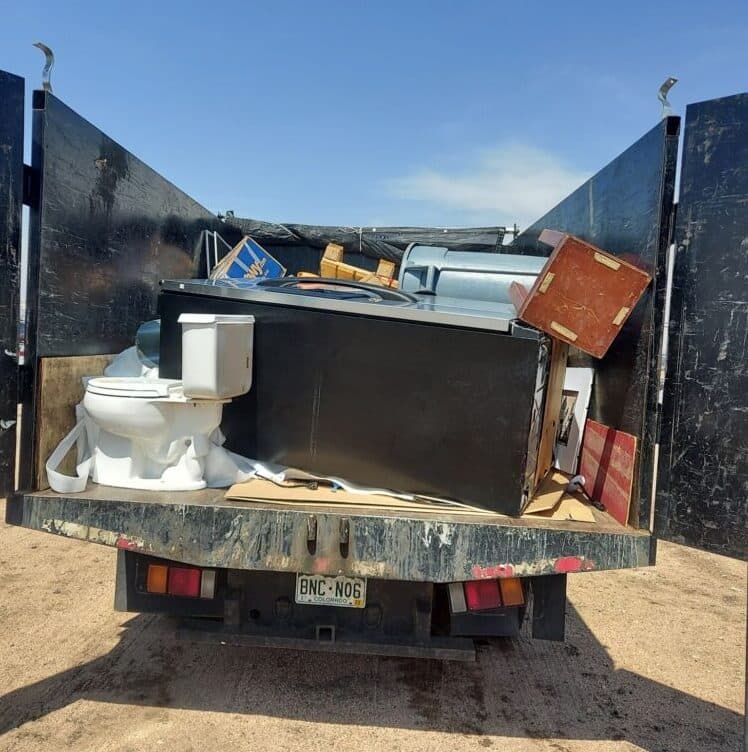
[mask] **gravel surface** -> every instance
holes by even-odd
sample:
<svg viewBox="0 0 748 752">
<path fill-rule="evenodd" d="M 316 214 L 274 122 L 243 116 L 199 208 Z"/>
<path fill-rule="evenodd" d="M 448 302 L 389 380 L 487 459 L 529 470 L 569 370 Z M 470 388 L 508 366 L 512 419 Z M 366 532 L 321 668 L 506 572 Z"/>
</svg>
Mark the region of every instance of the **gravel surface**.
<svg viewBox="0 0 748 752">
<path fill-rule="evenodd" d="M 196 750 L 374 750 L 494 750 L 512 752 L 733 751 L 742 749 L 746 595 L 746 568 L 743 563 L 661 542 L 657 567 L 633 571 L 590 573 L 570 576 L 566 644 L 518 639 L 481 647 L 477 664 L 347 656 L 177 643 L 169 620 L 148 615 L 119 614 L 112 611 L 115 551 L 0 524 L 0 750 Z"/>
</svg>

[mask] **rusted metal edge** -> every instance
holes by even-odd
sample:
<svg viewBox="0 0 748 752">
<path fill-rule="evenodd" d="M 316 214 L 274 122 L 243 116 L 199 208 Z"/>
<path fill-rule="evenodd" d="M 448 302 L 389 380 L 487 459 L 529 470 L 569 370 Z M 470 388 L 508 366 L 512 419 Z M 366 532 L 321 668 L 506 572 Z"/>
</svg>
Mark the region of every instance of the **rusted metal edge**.
<svg viewBox="0 0 748 752">
<path fill-rule="evenodd" d="M 652 539 L 647 533 L 564 530 L 548 527 L 517 527 L 480 523 L 366 515 L 350 516 L 348 548 L 340 546 L 340 514 L 325 512 L 316 513 L 316 547 L 308 547 L 308 511 L 288 509 L 169 503 L 150 503 L 27 494 L 8 499 L 7 522 L 75 539 L 92 542 L 206 567 L 336 574 L 408 581 L 447 582 L 486 578 L 542 575 L 648 566 Z"/>
</svg>

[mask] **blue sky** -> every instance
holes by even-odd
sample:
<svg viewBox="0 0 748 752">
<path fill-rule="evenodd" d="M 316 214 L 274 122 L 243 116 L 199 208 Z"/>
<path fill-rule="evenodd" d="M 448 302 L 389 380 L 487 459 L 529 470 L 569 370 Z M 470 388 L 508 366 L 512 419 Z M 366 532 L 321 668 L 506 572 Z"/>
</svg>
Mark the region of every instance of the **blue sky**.
<svg viewBox="0 0 748 752">
<path fill-rule="evenodd" d="M 416 224 L 439 226 L 512 223 L 528 224 L 657 122 L 661 113 L 656 91 L 668 73 L 682 79 L 670 95 L 676 113 L 682 114 L 686 103 L 748 90 L 748 4 L 744 2 L 416 2 L 185 2 L 4 3 L 0 33 L 0 68 L 25 76 L 29 89 L 39 86 L 43 57 L 31 44 L 42 40 L 55 50 L 54 93 L 208 208 L 266 220 L 357 225 Z"/>
</svg>

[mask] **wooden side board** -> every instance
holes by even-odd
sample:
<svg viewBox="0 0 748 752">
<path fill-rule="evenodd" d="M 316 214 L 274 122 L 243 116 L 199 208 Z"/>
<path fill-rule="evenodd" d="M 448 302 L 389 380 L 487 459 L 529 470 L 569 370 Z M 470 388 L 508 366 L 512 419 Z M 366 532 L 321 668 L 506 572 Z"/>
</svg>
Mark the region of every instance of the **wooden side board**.
<svg viewBox="0 0 748 752">
<path fill-rule="evenodd" d="M 46 461 L 59 443 L 75 424 L 75 406 L 82 401 L 84 394 L 82 378 L 86 376 L 100 376 L 112 360 L 114 355 L 95 355 L 91 356 L 53 357 L 40 359 L 38 390 L 36 406 L 37 439 L 36 446 L 35 487 L 41 490 L 49 488 L 45 467 Z M 71 451 L 60 469 L 67 474 L 73 474 L 75 461 Z"/>
</svg>

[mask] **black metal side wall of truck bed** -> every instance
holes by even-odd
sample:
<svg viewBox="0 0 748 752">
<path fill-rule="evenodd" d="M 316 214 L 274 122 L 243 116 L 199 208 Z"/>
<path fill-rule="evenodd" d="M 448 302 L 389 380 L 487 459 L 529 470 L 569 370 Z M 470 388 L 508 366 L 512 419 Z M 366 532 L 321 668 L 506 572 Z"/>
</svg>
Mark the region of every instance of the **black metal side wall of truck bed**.
<svg viewBox="0 0 748 752">
<path fill-rule="evenodd" d="M 651 497 L 654 472 L 654 452 L 657 441 L 657 374 L 666 285 L 666 259 L 673 202 L 680 118 L 667 117 L 525 231 L 505 251 L 512 253 L 549 254 L 549 247 L 538 242 L 538 236 L 544 227 L 571 233 L 635 264 L 652 274 L 655 279 L 603 359 L 598 361 L 579 354 L 572 357 L 571 365 L 593 365 L 596 370 L 590 417 L 638 437 L 638 475 L 632 493 L 631 523 L 647 529 L 650 525 Z"/>
<path fill-rule="evenodd" d="M 688 105 L 686 113 L 669 336 L 670 350 L 663 405 L 658 487 L 655 511 L 655 532 L 662 537 L 744 559 L 748 558 L 748 264 L 748 93 Z"/>
<path fill-rule="evenodd" d="M 18 280 L 21 246 L 21 218 L 23 171 L 23 128 L 24 82 L 21 78 L 0 70 L 0 386 L 0 497 L 14 490 L 16 441 L 16 407 L 18 399 L 18 370 L 15 358 L 7 354 L 16 352 L 18 335 Z"/>
<path fill-rule="evenodd" d="M 32 206 L 29 234 L 27 359 L 33 369 L 39 357 L 116 353 L 132 344 L 139 323 L 155 316 L 158 284 L 163 277 L 193 277 L 202 261 L 200 236 L 203 229 L 221 229 L 221 224 L 215 216 L 51 94 L 35 90 L 33 98 L 32 167 L 39 187 L 37 206 Z M 32 486 L 33 419 L 24 421 L 21 450 L 23 454 L 21 487 Z M 33 394 L 24 404 L 24 413 L 33 416 Z"/>
</svg>

